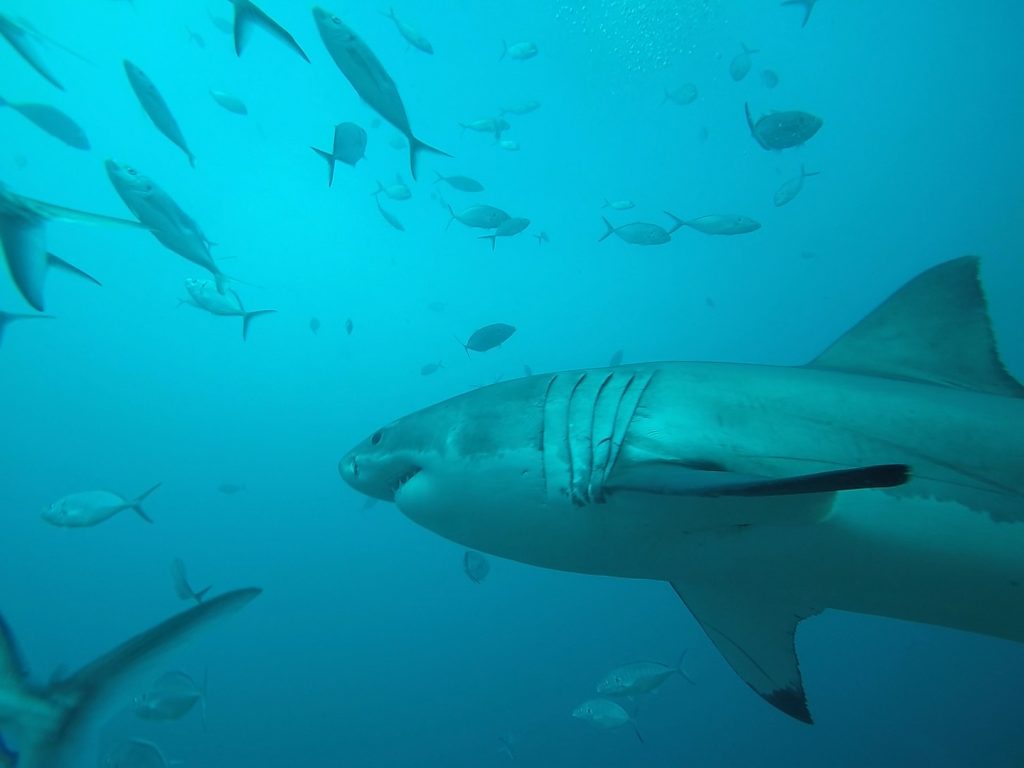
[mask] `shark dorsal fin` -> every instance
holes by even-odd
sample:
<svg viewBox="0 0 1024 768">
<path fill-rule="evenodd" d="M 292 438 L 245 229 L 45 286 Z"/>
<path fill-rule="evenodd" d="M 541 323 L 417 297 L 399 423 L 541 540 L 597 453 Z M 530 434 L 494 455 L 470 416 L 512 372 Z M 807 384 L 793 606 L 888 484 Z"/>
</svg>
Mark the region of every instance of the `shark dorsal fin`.
<svg viewBox="0 0 1024 768">
<path fill-rule="evenodd" d="M 810 363 L 809 367 L 829 369 L 882 377 L 923 381 L 933 384 L 1010 397 L 1024 397 L 1024 387 L 1007 372 L 998 354 L 990 319 L 978 275 L 978 257 L 962 257 L 938 265 L 918 275 L 899 289 Z"/>
</svg>

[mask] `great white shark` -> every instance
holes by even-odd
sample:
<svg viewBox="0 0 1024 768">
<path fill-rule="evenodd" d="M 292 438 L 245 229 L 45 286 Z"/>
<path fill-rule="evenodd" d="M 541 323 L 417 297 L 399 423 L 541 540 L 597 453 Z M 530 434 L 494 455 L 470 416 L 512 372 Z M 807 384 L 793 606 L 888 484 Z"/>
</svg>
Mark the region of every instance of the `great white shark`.
<svg viewBox="0 0 1024 768">
<path fill-rule="evenodd" d="M 343 480 L 367 496 L 394 502 L 409 519 L 463 546 L 530 564 L 572 572 L 669 581 L 731 668 L 759 695 L 789 716 L 812 722 L 794 646 L 798 623 L 829 608 L 939 625 L 1024 643 L 1024 389 L 1000 362 L 974 256 L 938 264 L 911 280 L 807 365 L 794 367 L 700 362 L 661 362 L 529 376 L 472 391 L 394 421 L 352 449 L 338 464 Z"/>
</svg>

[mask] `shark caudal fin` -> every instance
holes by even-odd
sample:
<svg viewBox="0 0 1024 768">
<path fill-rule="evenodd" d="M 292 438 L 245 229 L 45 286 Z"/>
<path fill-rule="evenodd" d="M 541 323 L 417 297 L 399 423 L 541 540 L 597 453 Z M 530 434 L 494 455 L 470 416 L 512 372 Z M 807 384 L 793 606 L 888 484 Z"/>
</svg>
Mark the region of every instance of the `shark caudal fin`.
<svg viewBox="0 0 1024 768">
<path fill-rule="evenodd" d="M 1008 373 L 999 355 L 986 303 L 979 279 L 979 261 L 977 257 L 962 257 L 938 265 L 911 279 L 810 363 L 808 367 L 835 370 L 885 378 L 908 380 L 1008 397 L 1024 398 L 1024 386 Z"/>
<path fill-rule="evenodd" d="M 816 609 L 796 604 L 791 598 L 761 593 L 754 594 L 742 587 L 726 584 L 692 586 L 673 583 L 673 588 L 727 662 L 746 684 L 770 704 L 789 716 L 808 724 L 814 723 L 808 707 L 795 647 L 795 631 L 799 621 L 820 612 Z"/>
<path fill-rule="evenodd" d="M 226 593 L 180 613 L 133 637 L 65 679 L 55 681 L 44 687 L 31 685 L 11 632 L 0 618 L 0 732 L 12 734 L 20 751 L 16 761 L 19 768 L 59 768 L 69 756 L 92 715 L 100 708 L 118 684 L 163 651 L 224 616 L 240 609 L 262 592 L 257 587 Z M 0 746 L 0 752 L 11 752 L 6 747 Z"/>
</svg>

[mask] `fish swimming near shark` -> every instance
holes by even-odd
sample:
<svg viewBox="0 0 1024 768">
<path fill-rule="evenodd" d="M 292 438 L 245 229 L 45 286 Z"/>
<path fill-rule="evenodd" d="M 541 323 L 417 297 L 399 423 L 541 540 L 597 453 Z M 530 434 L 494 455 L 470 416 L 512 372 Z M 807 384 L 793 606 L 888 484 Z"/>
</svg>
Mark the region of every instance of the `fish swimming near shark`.
<svg viewBox="0 0 1024 768">
<path fill-rule="evenodd" d="M 5 752 L 22 768 L 63 768 L 76 763 L 82 741 L 94 719 L 112 699 L 118 686 L 163 652 L 222 618 L 239 610 L 258 596 L 262 589 L 248 588 L 225 593 L 180 613 L 133 637 L 67 677 L 53 680 L 47 685 L 34 684 L 29 680 L 26 666 L 7 624 L 0 617 L 0 735 L 0 752 Z M 5 739 L 20 752 L 4 748 Z"/>
<path fill-rule="evenodd" d="M 142 228 L 138 222 L 81 211 L 26 197 L 14 192 L 0 182 L 0 243 L 13 282 L 26 301 L 38 311 L 44 311 L 44 291 L 46 278 L 51 267 L 58 268 L 100 285 L 98 280 L 48 251 L 46 241 L 46 225 L 51 221 L 58 220 Z"/>
<path fill-rule="evenodd" d="M 252 320 L 257 317 L 275 313 L 275 309 L 268 309 L 247 311 L 244 306 L 237 292 L 232 289 L 220 290 L 216 284 L 206 280 L 198 280 L 194 278 L 186 278 L 185 285 L 189 298 L 183 301 L 214 315 L 229 317 L 240 317 L 242 321 L 242 335 L 243 341 L 247 340 L 250 325 Z"/>
<path fill-rule="evenodd" d="M 358 161 L 365 157 L 365 148 L 367 144 L 367 135 L 366 130 L 354 123 L 346 122 L 335 125 L 332 148 L 330 152 L 314 147 L 310 148 L 328 163 L 328 186 L 332 186 L 334 177 L 335 163 L 339 161 L 355 167 Z"/>
<path fill-rule="evenodd" d="M 195 168 L 195 159 L 174 116 L 162 95 L 148 76 L 139 67 L 125 59 L 123 64 L 130 85 L 144 111 L 158 130 L 162 134 L 184 152 L 191 167 Z"/>
<path fill-rule="evenodd" d="M 332 59 L 363 101 L 407 138 L 409 143 L 411 176 L 416 179 L 416 161 L 419 151 L 429 151 L 446 157 L 450 155 L 421 141 L 413 134 L 404 105 L 396 85 L 377 57 L 365 42 L 338 17 L 319 7 L 314 7 L 313 16 L 325 47 Z"/>
<path fill-rule="evenodd" d="M 1024 388 L 1000 361 L 979 278 L 979 259 L 965 257 L 939 264 L 914 277 L 808 364 L 794 367 L 692 362 L 662 362 L 530 376 L 478 389 L 396 420 L 353 448 L 339 463 L 340 476 L 356 491 L 395 504 L 409 519 L 465 547 L 538 566 L 573 572 L 668 581 L 735 672 L 766 701 L 797 720 L 812 722 L 796 654 L 795 631 L 802 620 L 831 609 L 944 626 L 1024 643 L 1024 612 L 1019 584 L 1024 582 Z"/>
<path fill-rule="evenodd" d="M 214 278 L 219 292 L 224 294 L 229 278 L 220 269 L 210 251 L 211 242 L 195 220 L 191 218 L 163 188 L 132 166 L 109 159 L 104 164 L 109 179 L 126 206 L 163 246 L 208 271 Z"/>
<path fill-rule="evenodd" d="M 73 148 L 85 150 L 90 149 L 90 143 L 83 129 L 70 117 L 55 107 L 46 104 L 10 102 L 0 96 L 0 107 L 7 107 L 18 113 L 47 133 Z"/>
<path fill-rule="evenodd" d="M 229 0 L 234 7 L 234 19 L 232 28 L 236 55 L 240 57 L 243 50 L 247 45 L 253 31 L 258 27 L 264 30 L 297 53 L 306 61 L 310 61 L 307 55 L 291 35 L 284 28 L 258 7 L 250 0 Z"/>
<path fill-rule="evenodd" d="M 62 84 L 51 71 L 30 38 L 27 29 L 0 13 L 0 34 L 30 66 L 54 86 L 61 90 L 66 90 Z"/>
</svg>

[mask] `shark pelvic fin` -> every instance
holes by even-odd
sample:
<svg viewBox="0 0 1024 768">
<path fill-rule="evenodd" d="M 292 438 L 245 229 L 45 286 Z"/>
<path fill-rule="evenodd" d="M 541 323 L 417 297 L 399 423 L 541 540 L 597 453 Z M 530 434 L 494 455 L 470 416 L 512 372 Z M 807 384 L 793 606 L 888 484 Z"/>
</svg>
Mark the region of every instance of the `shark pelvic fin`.
<svg viewBox="0 0 1024 768">
<path fill-rule="evenodd" d="M 1024 387 L 1007 372 L 999 356 L 978 274 L 979 260 L 975 257 L 962 257 L 935 266 L 909 281 L 811 362 L 808 367 L 838 370 L 880 377 L 916 380 L 933 384 L 1010 397 L 1024 397 Z"/>
<path fill-rule="evenodd" d="M 813 722 L 807 703 L 795 647 L 795 631 L 799 621 L 819 612 L 815 610 L 803 610 L 772 594 L 749 594 L 740 587 L 725 585 L 693 587 L 672 582 L 674 589 L 727 662 L 745 683 L 769 703 L 787 715 L 808 724 Z"/>
</svg>

